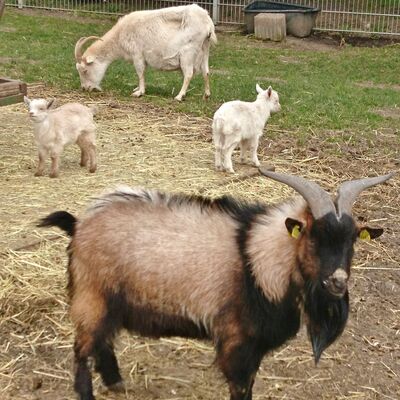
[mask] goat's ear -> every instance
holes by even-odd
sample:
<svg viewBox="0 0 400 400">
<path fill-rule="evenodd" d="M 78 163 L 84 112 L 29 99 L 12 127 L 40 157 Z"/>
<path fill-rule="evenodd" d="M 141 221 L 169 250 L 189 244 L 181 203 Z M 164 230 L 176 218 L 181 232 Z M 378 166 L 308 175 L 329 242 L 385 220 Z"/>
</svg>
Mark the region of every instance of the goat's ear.
<svg viewBox="0 0 400 400">
<path fill-rule="evenodd" d="M 301 222 L 297 220 L 291 218 L 287 218 L 285 221 L 285 225 L 289 233 L 293 238 L 297 239 L 300 235 L 303 229 L 304 224 Z"/>
<path fill-rule="evenodd" d="M 24 96 L 24 103 L 29 107 L 31 100 L 26 96 Z"/>
<path fill-rule="evenodd" d="M 267 93 L 268 97 L 271 97 L 272 92 L 272 88 L 270 85 L 267 90 Z"/>
<path fill-rule="evenodd" d="M 90 55 L 85 58 L 86 64 L 88 64 L 88 65 L 93 63 L 95 61 L 95 57 Z"/>
<path fill-rule="evenodd" d="M 257 84 L 256 85 L 256 90 L 259 95 L 261 93 L 265 91 Z"/>
<path fill-rule="evenodd" d="M 382 228 L 372 228 L 364 226 L 364 227 L 359 228 L 358 237 L 362 240 L 369 240 L 374 239 L 382 235 L 384 231 Z"/>
<path fill-rule="evenodd" d="M 47 108 L 48 110 L 53 106 L 56 99 L 52 98 L 54 99 L 48 99 L 47 102 Z"/>
<path fill-rule="evenodd" d="M 54 103 L 55 102 L 55 98 L 50 98 L 52 99 L 47 100 L 47 109 L 50 109 Z"/>
</svg>

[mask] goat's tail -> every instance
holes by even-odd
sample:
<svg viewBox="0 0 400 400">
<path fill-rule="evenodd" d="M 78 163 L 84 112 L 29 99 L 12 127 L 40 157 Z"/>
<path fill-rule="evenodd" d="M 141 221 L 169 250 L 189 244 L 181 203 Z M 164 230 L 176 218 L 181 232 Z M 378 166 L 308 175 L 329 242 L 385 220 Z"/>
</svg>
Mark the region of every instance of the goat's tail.
<svg viewBox="0 0 400 400">
<path fill-rule="evenodd" d="M 215 32 L 215 28 L 213 24 L 210 28 L 209 34 L 208 37 L 211 43 L 211 44 L 216 45 L 217 43 L 217 37 Z"/>
<path fill-rule="evenodd" d="M 75 232 L 75 227 L 77 220 L 73 215 L 65 211 L 57 211 L 40 220 L 37 226 L 40 227 L 56 226 L 65 231 L 69 236 L 73 236 Z"/>
</svg>

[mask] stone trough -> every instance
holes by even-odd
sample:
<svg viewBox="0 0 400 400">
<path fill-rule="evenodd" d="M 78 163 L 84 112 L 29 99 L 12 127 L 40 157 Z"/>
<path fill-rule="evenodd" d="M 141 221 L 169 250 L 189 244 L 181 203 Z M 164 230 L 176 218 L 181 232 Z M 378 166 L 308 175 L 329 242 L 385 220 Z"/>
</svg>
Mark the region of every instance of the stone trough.
<svg viewBox="0 0 400 400">
<path fill-rule="evenodd" d="M 305 37 L 310 35 L 312 30 L 315 25 L 315 21 L 318 13 L 321 12 L 319 8 L 308 7 L 295 4 L 273 2 L 260 0 L 256 0 L 244 7 L 245 20 L 247 33 L 254 33 L 254 20 L 255 16 L 261 13 L 280 14 L 284 14 L 285 16 L 287 34 L 297 37 Z"/>
</svg>

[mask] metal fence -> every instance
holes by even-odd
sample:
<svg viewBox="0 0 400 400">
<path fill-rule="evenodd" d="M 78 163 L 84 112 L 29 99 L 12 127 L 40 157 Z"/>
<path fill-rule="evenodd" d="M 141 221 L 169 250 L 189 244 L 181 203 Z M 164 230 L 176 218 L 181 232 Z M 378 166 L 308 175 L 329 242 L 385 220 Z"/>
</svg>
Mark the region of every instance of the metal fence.
<svg viewBox="0 0 400 400">
<path fill-rule="evenodd" d="M 317 18 L 315 29 L 321 31 L 348 32 L 352 33 L 380 35 L 391 35 L 400 37 L 400 0 L 288 0 L 286 2 L 316 7 L 322 9 Z M 82 12 L 110 14 L 123 14 L 136 10 L 152 9 L 187 4 L 195 2 L 209 11 L 215 23 L 220 24 L 231 24 L 240 25 L 244 23 L 243 7 L 252 0 L 216 0 L 202 1 L 180 0 L 176 1 L 160 0 L 39 0 L 6 0 L 6 5 L 20 8 L 24 7 L 55 10 L 77 11 Z M 286 1 L 274 0 L 281 3 Z"/>
</svg>

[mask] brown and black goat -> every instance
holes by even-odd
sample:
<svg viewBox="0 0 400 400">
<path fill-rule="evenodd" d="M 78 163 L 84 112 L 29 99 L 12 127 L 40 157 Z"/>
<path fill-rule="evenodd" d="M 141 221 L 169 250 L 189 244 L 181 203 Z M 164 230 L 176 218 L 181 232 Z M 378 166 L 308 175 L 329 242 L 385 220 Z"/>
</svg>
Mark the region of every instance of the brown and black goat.
<svg viewBox="0 0 400 400">
<path fill-rule="evenodd" d="M 99 198 L 79 221 L 66 211 L 53 213 L 41 221 L 40 226 L 58 226 L 72 237 L 68 250 L 69 258 L 68 270 L 71 317 L 76 329 L 75 352 L 75 388 L 80 400 L 94 400 L 88 357 L 92 357 L 105 385 L 112 390 L 124 388 L 113 348 L 113 338 L 123 328 L 150 337 L 179 336 L 213 340 L 216 350 L 216 362 L 229 383 L 231 400 L 251 400 L 255 376 L 264 355 L 284 343 L 298 332 L 302 313 L 306 322 L 316 362 L 327 347 L 338 338 L 346 324 L 349 308 L 348 282 L 353 254 L 353 245 L 358 237 L 379 237 L 383 230 L 359 226 L 352 217 L 351 208 L 358 194 L 366 188 L 385 182 L 392 174 L 346 182 L 340 186 L 334 203 L 330 195 L 315 183 L 302 178 L 261 170 L 262 174 L 293 187 L 302 196 L 276 206 L 243 203 L 229 197 L 213 199 L 166 194 L 150 190 L 122 188 Z"/>
</svg>

